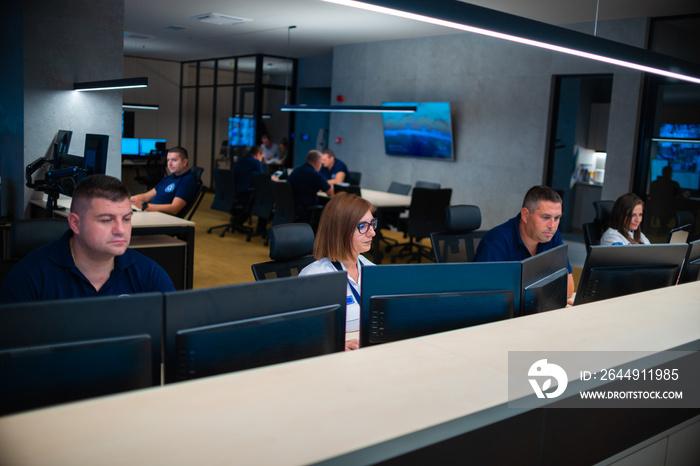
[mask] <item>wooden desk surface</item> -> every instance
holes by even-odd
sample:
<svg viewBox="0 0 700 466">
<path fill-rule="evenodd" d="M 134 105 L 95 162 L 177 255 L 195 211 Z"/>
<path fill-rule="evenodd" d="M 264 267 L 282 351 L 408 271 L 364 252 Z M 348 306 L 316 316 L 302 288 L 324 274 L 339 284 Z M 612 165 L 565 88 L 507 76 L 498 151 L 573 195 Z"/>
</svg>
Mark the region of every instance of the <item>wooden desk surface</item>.
<svg viewBox="0 0 700 466">
<path fill-rule="evenodd" d="M 700 340 L 700 282 L 688 284 L 460 330 L 263 368 L 145 390 L 0 418 L 0 465 L 222 464 L 299 465 L 329 459 L 469 415 L 476 426 L 490 424 L 495 416 L 511 417 L 518 412 L 507 407 L 508 350 L 662 351 Z"/>
</svg>

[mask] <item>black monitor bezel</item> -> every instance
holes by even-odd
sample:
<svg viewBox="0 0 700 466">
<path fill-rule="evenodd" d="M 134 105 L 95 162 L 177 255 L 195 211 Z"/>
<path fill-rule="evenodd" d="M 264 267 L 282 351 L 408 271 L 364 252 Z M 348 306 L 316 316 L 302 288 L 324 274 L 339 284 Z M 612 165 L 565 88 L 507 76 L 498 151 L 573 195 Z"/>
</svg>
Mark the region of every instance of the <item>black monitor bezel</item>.
<svg viewBox="0 0 700 466">
<path fill-rule="evenodd" d="M 688 283 L 700 280 L 700 273 L 695 269 L 700 269 L 700 239 L 698 239 L 689 243 L 688 248 L 679 283 Z M 691 266 L 696 272 L 696 276 L 693 281 L 690 276 L 688 276 Z"/>
</svg>

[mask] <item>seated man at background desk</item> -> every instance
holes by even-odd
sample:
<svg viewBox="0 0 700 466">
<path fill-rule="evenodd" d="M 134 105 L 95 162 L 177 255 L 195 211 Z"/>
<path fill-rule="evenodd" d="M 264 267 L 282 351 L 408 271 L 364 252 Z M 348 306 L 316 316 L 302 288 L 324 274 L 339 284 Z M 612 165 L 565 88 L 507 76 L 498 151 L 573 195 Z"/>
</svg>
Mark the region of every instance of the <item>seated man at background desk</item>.
<svg viewBox="0 0 700 466">
<path fill-rule="evenodd" d="M 312 150 L 307 153 L 305 163 L 295 168 L 289 176 L 287 180 L 292 189 L 297 216 L 303 221 L 309 221 L 311 217 L 311 211 L 308 209 L 318 204 L 317 192 L 321 191 L 332 197 L 334 193 L 333 187 L 329 184 L 319 172 L 322 165 L 320 152 L 316 150 Z"/>
<path fill-rule="evenodd" d="M 236 191 L 236 204 L 246 204 L 248 203 L 253 185 L 253 179 L 256 174 L 262 174 L 264 171 L 262 161 L 264 152 L 260 146 L 252 146 L 248 155 L 238 160 L 233 168 L 234 179 Z"/>
<path fill-rule="evenodd" d="M 515 217 L 489 231 L 479 242 L 474 261 L 479 262 L 514 261 L 520 261 L 563 244 L 561 233 L 557 231 L 562 214 L 562 200 L 559 194 L 551 188 L 546 186 L 534 186 L 526 193 L 520 213 Z M 574 291 L 574 282 L 571 267 L 567 259 L 568 277 L 567 298 L 571 298 Z"/>
<path fill-rule="evenodd" d="M 34 250 L 14 266 L 4 281 L 0 293 L 0 302 L 7 303 L 142 293 L 175 291 L 173 284 L 165 271 L 152 260 L 128 248 L 131 236 L 131 219 L 133 214 L 129 200 L 128 190 L 120 180 L 107 175 L 94 175 L 86 178 L 78 184 L 74 190 L 68 222 L 69 229 L 59 240 Z"/>
<path fill-rule="evenodd" d="M 320 170 L 321 175 L 332 185 L 344 182 L 348 179 L 348 170 L 346 164 L 341 160 L 336 158 L 334 152 L 330 149 L 325 149 L 322 154 L 321 163 L 322 161 L 322 167 Z"/>
<path fill-rule="evenodd" d="M 195 199 L 198 189 L 198 184 L 188 165 L 188 154 L 184 148 L 178 146 L 167 150 L 167 163 L 170 174 L 148 192 L 130 197 L 130 203 L 137 207 L 149 211 L 158 211 L 170 214 L 176 215 Z"/>
</svg>

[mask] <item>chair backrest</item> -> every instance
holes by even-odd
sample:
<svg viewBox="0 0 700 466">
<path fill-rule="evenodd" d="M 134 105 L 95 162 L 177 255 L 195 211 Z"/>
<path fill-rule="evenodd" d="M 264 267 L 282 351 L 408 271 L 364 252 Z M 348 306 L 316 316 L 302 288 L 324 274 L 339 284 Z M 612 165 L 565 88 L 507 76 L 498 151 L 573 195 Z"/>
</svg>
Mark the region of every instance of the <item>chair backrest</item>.
<svg viewBox="0 0 700 466">
<path fill-rule="evenodd" d="M 590 222 L 582 224 L 584 239 L 586 245 L 586 249 L 589 250 L 591 246 L 595 245 L 599 245 L 602 235 L 602 225 L 595 222 Z"/>
<path fill-rule="evenodd" d="M 474 205 L 456 205 L 446 207 L 446 219 L 444 232 L 430 234 L 431 242 L 435 256 L 437 262 L 472 262 L 475 254 L 475 240 L 481 237 L 483 232 L 476 234 L 472 233 L 481 226 L 481 213 L 479 207 Z"/>
<path fill-rule="evenodd" d="M 251 210 L 251 214 L 260 218 L 267 219 L 272 218 L 274 203 L 272 184 L 270 175 L 266 173 L 263 173 L 254 175 L 253 180 L 253 185 L 254 193 L 253 202 Z"/>
<path fill-rule="evenodd" d="M 236 197 L 235 181 L 234 178 L 233 171 L 229 169 L 222 169 L 214 168 L 215 194 L 212 202 L 211 209 L 222 211 L 230 213 L 234 205 Z"/>
<path fill-rule="evenodd" d="M 69 228 L 68 222 L 64 219 L 60 218 L 36 218 L 38 219 L 15 220 L 12 223 L 10 229 L 10 258 L 15 260 L 20 259 L 38 247 L 53 242 L 62 236 Z"/>
<path fill-rule="evenodd" d="M 361 197 L 361 189 L 359 185 L 350 185 L 346 186 L 338 184 L 334 186 L 334 192 L 336 193 L 343 192 L 347 192 L 351 194 L 354 194 L 360 197 Z"/>
<path fill-rule="evenodd" d="M 675 212 L 676 226 L 677 227 L 690 224 L 691 226 L 691 230 L 695 223 L 695 219 L 693 213 L 690 211 L 680 210 Z"/>
<path fill-rule="evenodd" d="M 441 188 L 441 184 L 436 182 L 431 182 L 427 181 L 417 180 L 415 183 L 414 187 L 420 188 L 435 189 L 439 189 Z"/>
<path fill-rule="evenodd" d="M 609 200 L 598 200 L 593 202 L 596 214 L 595 220 L 598 224 L 602 226 L 607 225 L 609 218 L 611 212 L 615 201 Z"/>
<path fill-rule="evenodd" d="M 361 172 L 355 171 L 348 171 L 348 175 L 346 180 L 345 181 L 351 185 L 355 185 L 359 186 L 361 184 L 362 174 Z"/>
<path fill-rule="evenodd" d="M 252 265 L 251 267 L 256 281 L 273 278 L 297 276 L 304 267 L 315 260 L 312 254 L 314 243 L 314 232 L 310 225 L 305 223 L 288 223 L 272 226 L 268 232 L 270 243 L 270 255 L 271 261 Z"/>
<path fill-rule="evenodd" d="M 194 166 L 192 167 L 191 168 L 191 172 L 192 174 L 199 183 L 202 183 L 202 175 L 204 170 L 202 167 Z"/>
<path fill-rule="evenodd" d="M 398 194 L 407 195 L 410 193 L 411 189 L 411 185 L 407 184 L 400 183 L 395 181 L 392 181 L 388 189 L 388 192 Z"/>
<path fill-rule="evenodd" d="M 274 213 L 271 224 L 274 226 L 282 224 L 293 223 L 296 217 L 294 200 L 291 185 L 285 182 L 272 182 L 272 190 L 274 202 Z"/>
<path fill-rule="evenodd" d="M 187 204 L 185 208 L 180 211 L 177 215 L 178 217 L 183 218 L 190 221 L 197 210 L 203 198 L 207 191 L 207 188 L 204 184 L 200 183 L 199 184 L 198 190 L 193 200 Z"/>
<path fill-rule="evenodd" d="M 410 237 L 415 238 L 423 238 L 428 237 L 431 233 L 445 230 L 446 210 L 450 203 L 452 191 L 450 188 L 442 189 L 435 189 L 414 187 L 409 212 L 409 216 L 407 224 L 407 232 Z"/>
</svg>

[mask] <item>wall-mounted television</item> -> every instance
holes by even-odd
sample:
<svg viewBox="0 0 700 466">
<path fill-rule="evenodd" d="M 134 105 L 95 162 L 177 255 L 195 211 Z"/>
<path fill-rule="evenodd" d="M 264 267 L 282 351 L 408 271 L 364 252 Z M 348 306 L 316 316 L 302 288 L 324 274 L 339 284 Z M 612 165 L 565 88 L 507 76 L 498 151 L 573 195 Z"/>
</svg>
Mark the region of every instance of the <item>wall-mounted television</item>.
<svg viewBox="0 0 700 466">
<path fill-rule="evenodd" d="M 416 112 L 410 113 L 383 113 L 382 116 L 386 155 L 403 156 L 409 156 L 454 161 L 450 102 L 384 102 L 382 106 L 417 106 Z"/>
<path fill-rule="evenodd" d="M 244 146 L 249 147 L 254 145 L 255 123 L 253 119 L 251 118 L 229 117 L 228 132 L 228 140 L 230 146 Z"/>
</svg>

